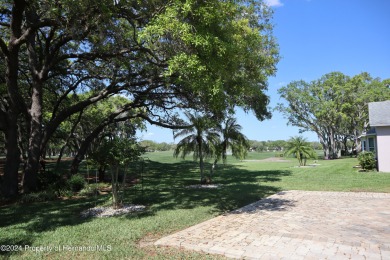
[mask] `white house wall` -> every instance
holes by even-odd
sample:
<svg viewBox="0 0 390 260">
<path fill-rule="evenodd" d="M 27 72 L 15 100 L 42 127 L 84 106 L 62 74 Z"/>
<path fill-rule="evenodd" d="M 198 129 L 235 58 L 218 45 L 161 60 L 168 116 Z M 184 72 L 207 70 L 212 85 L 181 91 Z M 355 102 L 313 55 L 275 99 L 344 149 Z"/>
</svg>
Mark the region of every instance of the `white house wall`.
<svg viewBox="0 0 390 260">
<path fill-rule="evenodd" d="M 379 171 L 384 172 L 390 172 L 390 126 L 376 126 L 377 138 L 377 147 L 378 165 Z"/>
</svg>

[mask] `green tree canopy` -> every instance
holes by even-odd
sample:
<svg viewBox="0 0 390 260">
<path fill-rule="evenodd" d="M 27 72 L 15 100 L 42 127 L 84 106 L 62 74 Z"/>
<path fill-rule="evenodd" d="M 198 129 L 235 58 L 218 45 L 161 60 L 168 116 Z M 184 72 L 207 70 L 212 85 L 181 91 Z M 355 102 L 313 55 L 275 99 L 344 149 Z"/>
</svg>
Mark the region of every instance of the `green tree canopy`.
<svg viewBox="0 0 390 260">
<path fill-rule="evenodd" d="M 390 89 L 379 79 L 372 78 L 368 73 L 362 73 L 351 78 L 339 72 L 332 72 L 321 77 L 320 79 L 309 82 L 302 81 L 293 81 L 286 86 L 279 89 L 278 92 L 286 101 L 286 103 L 279 103 L 277 109 L 283 113 L 288 120 L 289 124 L 299 127 L 302 131 L 312 131 L 316 133 L 323 147 L 325 158 L 339 158 L 342 143 L 352 140 L 357 145 L 357 139 L 366 129 L 368 125 L 368 102 L 385 100 L 390 98 Z"/>
<path fill-rule="evenodd" d="M 278 48 L 272 35 L 271 10 L 260 1 L 178 1 L 131 1 L 127 0 L 73 1 L 16 0 L 2 2 L 0 6 L 0 60 L 5 66 L 0 68 L 6 73 L 0 84 L 0 130 L 4 132 L 7 153 L 4 179 L 2 189 L 5 195 L 12 196 L 18 192 L 17 175 L 20 163 L 20 146 L 25 145 L 27 157 L 24 172 L 24 191 L 35 190 L 39 159 L 46 150 L 48 144 L 62 123 L 92 105 L 119 94 L 126 96 L 129 102 L 108 116 L 111 123 L 124 116 L 143 119 L 164 127 L 176 128 L 177 109 L 195 109 L 204 113 L 211 112 L 220 116 L 237 106 L 253 111 L 260 121 L 270 116 L 267 106 L 269 101 L 264 92 L 267 87 L 267 78 L 275 73 L 278 60 Z M 25 135 L 21 145 L 19 129 L 24 129 Z M 45 120 L 44 115 L 51 115 Z"/>
</svg>

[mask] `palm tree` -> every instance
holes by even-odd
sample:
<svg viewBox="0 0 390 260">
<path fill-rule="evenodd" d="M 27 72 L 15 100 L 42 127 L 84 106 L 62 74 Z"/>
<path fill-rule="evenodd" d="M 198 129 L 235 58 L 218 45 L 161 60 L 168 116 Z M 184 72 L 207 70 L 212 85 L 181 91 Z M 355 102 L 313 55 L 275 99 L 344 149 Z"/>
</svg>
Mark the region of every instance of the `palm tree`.
<svg viewBox="0 0 390 260">
<path fill-rule="evenodd" d="M 296 158 L 298 159 L 300 167 L 301 166 L 305 166 L 306 164 L 306 160 L 309 158 L 315 158 L 315 152 L 314 150 L 306 140 L 306 139 L 301 136 L 297 136 L 299 137 L 293 137 L 288 141 L 287 146 L 287 151 L 283 154 L 286 156 L 291 154 L 295 154 Z"/>
<path fill-rule="evenodd" d="M 227 158 L 227 152 L 228 148 L 231 148 L 233 156 L 239 159 L 244 159 L 247 154 L 247 152 L 250 146 L 249 141 L 245 135 L 241 133 L 242 127 L 237 123 L 236 118 L 228 117 L 226 121 L 221 125 L 219 125 L 217 129 L 221 134 L 222 138 L 221 147 L 221 153 L 223 161 L 225 162 Z"/>
<path fill-rule="evenodd" d="M 216 150 L 216 144 L 218 143 L 219 137 L 218 133 L 215 130 L 215 124 L 208 117 L 190 114 L 189 112 L 185 112 L 185 114 L 188 119 L 190 123 L 190 127 L 181 130 L 173 135 L 175 139 L 179 137 L 184 137 L 177 145 L 174 151 L 174 156 L 177 157 L 181 154 L 181 158 L 185 158 L 189 154 L 193 153 L 194 160 L 199 159 L 200 175 L 201 179 L 201 183 L 206 181 L 204 174 L 204 159 L 211 156 L 215 154 Z"/>
<path fill-rule="evenodd" d="M 242 129 L 241 125 L 237 124 L 236 119 L 228 116 L 227 120 L 220 124 L 216 125 L 216 130 L 220 135 L 221 139 L 217 145 L 214 145 L 214 154 L 213 152 L 214 161 L 211 167 L 210 178 L 213 176 L 215 167 L 218 161 L 222 158 L 223 162 L 226 163 L 227 157 L 227 150 L 230 148 L 232 151 L 232 155 L 238 159 L 242 159 L 246 157 L 248 150 L 250 146 L 249 141 L 246 136 L 241 133 L 241 129 Z"/>
</svg>

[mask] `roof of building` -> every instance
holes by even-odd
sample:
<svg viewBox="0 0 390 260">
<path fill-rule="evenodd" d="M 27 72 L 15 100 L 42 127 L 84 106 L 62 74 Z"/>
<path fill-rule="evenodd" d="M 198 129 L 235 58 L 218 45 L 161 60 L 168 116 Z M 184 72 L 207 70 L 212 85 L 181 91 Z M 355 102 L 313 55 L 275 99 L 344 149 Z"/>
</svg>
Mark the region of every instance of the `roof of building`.
<svg viewBox="0 0 390 260">
<path fill-rule="evenodd" d="M 369 110 L 369 120 L 370 126 L 374 127 L 377 126 L 390 126 L 390 100 L 386 101 L 380 102 L 373 102 L 368 104 Z"/>
</svg>

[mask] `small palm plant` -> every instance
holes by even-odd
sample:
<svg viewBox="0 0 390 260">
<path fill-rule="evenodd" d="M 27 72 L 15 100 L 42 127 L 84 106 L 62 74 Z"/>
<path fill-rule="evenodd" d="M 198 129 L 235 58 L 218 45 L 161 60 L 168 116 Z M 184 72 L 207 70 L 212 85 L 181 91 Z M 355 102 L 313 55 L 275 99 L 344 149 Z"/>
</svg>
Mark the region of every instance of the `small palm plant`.
<svg viewBox="0 0 390 260">
<path fill-rule="evenodd" d="M 284 155 L 287 156 L 293 153 L 298 160 L 300 166 L 305 166 L 306 164 L 306 160 L 310 158 L 316 158 L 316 155 L 314 150 L 306 140 L 306 139 L 301 136 L 297 136 L 299 137 L 293 137 L 288 141 L 287 145 L 287 149 Z"/>
</svg>

